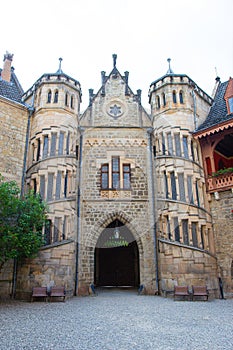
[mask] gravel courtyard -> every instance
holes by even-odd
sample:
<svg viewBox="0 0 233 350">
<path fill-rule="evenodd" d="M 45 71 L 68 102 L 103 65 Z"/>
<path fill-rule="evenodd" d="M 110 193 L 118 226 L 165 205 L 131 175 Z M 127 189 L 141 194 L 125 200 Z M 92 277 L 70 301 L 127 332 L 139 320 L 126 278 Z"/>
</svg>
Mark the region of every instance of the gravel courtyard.
<svg viewBox="0 0 233 350">
<path fill-rule="evenodd" d="M 0 302 L 0 350 L 73 350 L 77 349 L 84 350 L 145 350 L 149 349 L 180 350 L 198 350 L 233 349 L 233 300 L 213 300 L 206 302 L 173 301 L 173 299 L 156 296 L 138 296 L 135 291 L 114 290 L 108 291 L 100 290 L 97 297 L 75 297 L 64 302 L 53 302 L 49 303 L 38 301 L 32 303 L 15 301 L 5 302 Z"/>
</svg>

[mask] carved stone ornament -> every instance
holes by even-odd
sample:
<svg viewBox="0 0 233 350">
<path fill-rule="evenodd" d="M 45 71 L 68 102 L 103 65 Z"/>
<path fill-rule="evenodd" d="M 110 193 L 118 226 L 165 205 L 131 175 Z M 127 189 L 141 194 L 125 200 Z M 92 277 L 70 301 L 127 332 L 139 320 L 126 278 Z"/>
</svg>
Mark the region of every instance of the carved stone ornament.
<svg viewBox="0 0 233 350">
<path fill-rule="evenodd" d="M 112 101 L 106 105 L 105 110 L 107 113 L 109 115 L 115 119 L 117 119 L 122 116 L 125 112 L 125 106 L 119 101 L 113 100 L 115 101 Z"/>
</svg>

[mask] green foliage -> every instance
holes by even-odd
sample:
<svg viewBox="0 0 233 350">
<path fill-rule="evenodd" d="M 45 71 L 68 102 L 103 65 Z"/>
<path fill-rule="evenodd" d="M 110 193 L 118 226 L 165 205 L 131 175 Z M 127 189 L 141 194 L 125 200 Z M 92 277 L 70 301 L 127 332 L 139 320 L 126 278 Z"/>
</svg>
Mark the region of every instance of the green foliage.
<svg viewBox="0 0 233 350">
<path fill-rule="evenodd" d="M 221 169 L 214 173 L 212 173 L 212 176 L 215 177 L 219 176 L 224 174 L 231 173 L 233 172 L 233 168 L 231 167 L 227 168 Z"/>
<path fill-rule="evenodd" d="M 3 178 L 0 174 L 0 269 L 7 260 L 14 258 L 22 259 L 23 258 L 36 256 L 40 247 L 43 245 L 42 228 L 46 220 L 47 214 L 47 208 L 45 203 L 41 199 L 39 195 L 36 195 L 31 192 L 27 193 L 23 198 L 20 198 L 20 190 L 15 181 L 5 182 Z"/>
</svg>

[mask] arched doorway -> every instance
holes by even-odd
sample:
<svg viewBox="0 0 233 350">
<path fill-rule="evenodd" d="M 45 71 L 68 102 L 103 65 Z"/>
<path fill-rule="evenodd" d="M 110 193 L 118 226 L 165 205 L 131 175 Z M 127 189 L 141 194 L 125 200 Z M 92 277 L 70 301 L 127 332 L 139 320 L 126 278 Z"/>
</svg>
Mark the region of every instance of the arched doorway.
<svg viewBox="0 0 233 350">
<path fill-rule="evenodd" d="M 139 255 L 137 243 L 129 229 L 119 220 L 115 220 L 104 229 L 99 238 L 95 250 L 95 286 L 129 286 L 138 287 L 139 283 Z"/>
</svg>

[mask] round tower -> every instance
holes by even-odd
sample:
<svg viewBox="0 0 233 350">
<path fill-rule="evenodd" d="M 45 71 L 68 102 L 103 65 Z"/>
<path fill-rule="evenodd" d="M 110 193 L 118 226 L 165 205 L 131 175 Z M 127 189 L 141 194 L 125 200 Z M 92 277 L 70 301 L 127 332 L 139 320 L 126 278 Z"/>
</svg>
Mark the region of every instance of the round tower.
<svg viewBox="0 0 233 350">
<path fill-rule="evenodd" d="M 161 279 L 165 289 L 172 289 L 174 280 L 184 283 L 182 279 L 186 279 L 192 283 L 194 274 L 190 274 L 187 267 L 182 259 L 188 256 L 187 247 L 190 255 L 195 255 L 194 251 L 206 251 L 214 253 L 211 218 L 207 199 L 205 193 L 205 183 L 201 155 L 198 143 L 194 140 L 192 133 L 205 118 L 212 102 L 211 97 L 198 87 L 194 81 L 184 74 L 176 74 L 172 71 L 169 58 L 169 68 L 166 74 L 151 84 L 149 94 L 154 134 L 154 152 L 157 207 L 158 236 L 161 241 L 161 251 L 167 256 L 166 248 L 172 249 L 173 258 L 178 254 L 181 259 L 177 266 L 177 260 L 172 262 L 174 274 L 161 271 Z M 161 265 L 167 260 L 161 255 Z M 182 267 L 184 274 L 179 274 L 180 265 Z M 204 266 L 208 260 L 203 259 Z M 213 287 L 213 280 L 209 280 Z"/>
<path fill-rule="evenodd" d="M 77 142 L 77 138 L 78 122 L 81 98 L 81 90 L 80 83 L 76 80 L 63 73 L 61 66 L 62 59 L 60 59 L 59 69 L 56 73 L 48 74 L 43 74 L 35 83 L 24 95 L 24 102 L 28 105 L 31 113 L 30 120 L 29 137 L 27 157 L 27 168 L 26 179 L 27 187 L 33 189 L 35 193 L 40 193 L 42 199 L 48 203 L 49 208 L 48 225 L 46 225 L 44 233 L 46 254 L 52 259 L 54 252 L 54 247 L 66 244 L 66 248 L 58 254 L 57 249 L 57 266 L 55 259 L 53 269 L 47 271 L 43 278 L 47 281 L 54 281 L 54 283 L 65 283 L 67 288 L 73 289 L 72 281 L 74 280 L 75 259 L 76 223 L 76 183 L 77 155 L 78 151 Z M 60 277 L 65 279 L 62 281 L 56 280 L 53 270 L 59 275 L 60 268 Z M 62 253 L 65 260 L 61 261 Z"/>
</svg>

